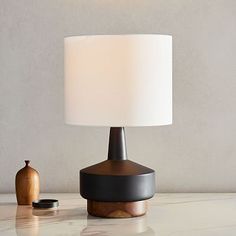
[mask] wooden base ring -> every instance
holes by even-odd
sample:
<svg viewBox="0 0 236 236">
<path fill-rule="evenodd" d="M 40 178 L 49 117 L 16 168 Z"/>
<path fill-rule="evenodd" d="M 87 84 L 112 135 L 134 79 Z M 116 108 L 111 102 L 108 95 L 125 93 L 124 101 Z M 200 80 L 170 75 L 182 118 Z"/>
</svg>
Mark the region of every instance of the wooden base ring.
<svg viewBox="0 0 236 236">
<path fill-rule="evenodd" d="M 114 218 L 124 218 L 135 217 L 140 216 L 145 214 L 147 210 L 147 201 L 145 200 L 141 201 L 127 202 L 102 202 L 90 200 L 87 200 L 87 210 L 90 215 L 99 217 Z"/>
</svg>

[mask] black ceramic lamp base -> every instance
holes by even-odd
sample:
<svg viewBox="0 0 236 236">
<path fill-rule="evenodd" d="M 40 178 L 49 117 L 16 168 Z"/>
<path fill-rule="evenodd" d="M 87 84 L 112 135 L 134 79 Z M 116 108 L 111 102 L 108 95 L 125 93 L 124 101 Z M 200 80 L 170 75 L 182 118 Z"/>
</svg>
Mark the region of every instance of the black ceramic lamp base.
<svg viewBox="0 0 236 236">
<path fill-rule="evenodd" d="M 128 160 L 127 159 L 125 140 L 124 128 L 120 127 L 115 128 L 111 128 L 110 133 L 109 145 L 108 160 L 102 162 L 86 168 L 80 171 L 80 193 L 82 197 L 88 200 L 87 209 L 89 214 L 104 217 L 129 217 L 142 215 L 146 213 L 146 201 L 144 200 L 151 198 L 155 192 L 155 172 L 151 169 Z"/>
</svg>

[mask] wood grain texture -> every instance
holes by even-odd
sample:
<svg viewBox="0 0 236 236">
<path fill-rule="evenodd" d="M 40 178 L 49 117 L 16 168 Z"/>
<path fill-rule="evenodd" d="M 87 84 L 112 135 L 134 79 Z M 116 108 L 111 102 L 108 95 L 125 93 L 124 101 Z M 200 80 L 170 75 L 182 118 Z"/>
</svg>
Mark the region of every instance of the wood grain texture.
<svg viewBox="0 0 236 236">
<path fill-rule="evenodd" d="M 39 179 L 39 175 L 37 171 L 29 166 L 30 161 L 26 160 L 25 163 L 26 163 L 25 167 L 18 171 L 16 175 L 15 182 L 16 193 L 17 201 L 18 205 L 31 205 L 33 200 L 38 200 L 39 196 L 40 184 Z"/>
<path fill-rule="evenodd" d="M 87 200 L 87 210 L 89 214 L 95 216 L 99 217 L 112 218 L 124 218 L 135 217 L 140 216 L 145 214 L 147 210 L 147 202 L 146 200 L 142 201 L 128 202 L 101 202 L 89 200 Z"/>
</svg>

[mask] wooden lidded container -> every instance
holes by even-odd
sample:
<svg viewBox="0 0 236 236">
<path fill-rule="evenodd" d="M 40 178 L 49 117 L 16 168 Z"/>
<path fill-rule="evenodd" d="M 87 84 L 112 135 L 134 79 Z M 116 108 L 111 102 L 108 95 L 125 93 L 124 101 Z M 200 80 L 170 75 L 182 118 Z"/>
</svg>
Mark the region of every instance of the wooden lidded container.
<svg viewBox="0 0 236 236">
<path fill-rule="evenodd" d="M 39 190 L 40 188 L 39 175 L 37 171 L 29 166 L 30 161 L 29 160 L 25 160 L 25 167 L 18 171 L 16 175 L 15 182 L 16 193 L 17 201 L 18 205 L 31 205 L 33 200 L 34 201 L 39 199 Z"/>
</svg>

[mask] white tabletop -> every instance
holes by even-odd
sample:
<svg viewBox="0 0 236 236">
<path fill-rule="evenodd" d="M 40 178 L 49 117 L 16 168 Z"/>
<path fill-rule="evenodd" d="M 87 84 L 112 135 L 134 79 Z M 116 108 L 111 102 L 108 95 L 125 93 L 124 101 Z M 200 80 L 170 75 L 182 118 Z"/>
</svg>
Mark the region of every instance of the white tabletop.
<svg viewBox="0 0 236 236">
<path fill-rule="evenodd" d="M 0 194 L 0 236 L 17 235 L 22 236 L 28 235 L 32 236 L 37 235 L 61 235 L 106 236 L 142 235 L 171 236 L 236 236 L 236 194 L 231 193 L 217 194 L 158 194 L 149 201 L 149 209 L 147 215 L 140 217 L 124 219 L 105 219 L 88 216 L 86 210 L 86 201 L 79 196 L 81 195 L 77 194 L 41 194 L 41 198 L 54 198 L 58 199 L 60 205 L 58 209 L 46 210 L 35 210 L 28 206 L 16 206 L 15 194 Z"/>
</svg>

